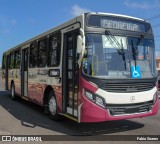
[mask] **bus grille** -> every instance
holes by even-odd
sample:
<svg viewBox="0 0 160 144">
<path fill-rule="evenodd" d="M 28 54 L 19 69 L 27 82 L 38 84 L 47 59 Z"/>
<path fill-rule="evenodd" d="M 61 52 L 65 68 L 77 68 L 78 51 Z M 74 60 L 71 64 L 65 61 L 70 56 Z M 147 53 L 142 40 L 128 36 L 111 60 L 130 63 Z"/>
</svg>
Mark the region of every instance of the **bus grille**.
<svg viewBox="0 0 160 144">
<path fill-rule="evenodd" d="M 121 115 L 128 114 L 141 113 L 146 112 L 151 110 L 153 105 L 153 101 L 150 101 L 148 102 L 136 104 L 121 105 L 123 104 L 119 105 L 115 104 L 110 105 L 112 104 L 107 104 L 106 107 L 109 111 L 111 115 Z"/>
<path fill-rule="evenodd" d="M 106 91 L 111 92 L 121 93 L 134 92 L 138 92 L 152 90 L 150 89 L 154 88 L 155 84 L 155 82 L 142 82 L 144 83 L 140 82 L 136 82 L 132 83 L 103 83 L 100 88 Z"/>
</svg>

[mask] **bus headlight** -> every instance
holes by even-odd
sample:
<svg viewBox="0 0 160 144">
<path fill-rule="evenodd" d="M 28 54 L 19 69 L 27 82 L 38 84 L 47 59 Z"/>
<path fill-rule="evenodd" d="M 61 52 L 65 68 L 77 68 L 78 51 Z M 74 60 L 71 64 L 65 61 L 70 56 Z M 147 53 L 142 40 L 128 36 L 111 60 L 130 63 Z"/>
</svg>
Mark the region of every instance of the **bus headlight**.
<svg viewBox="0 0 160 144">
<path fill-rule="evenodd" d="M 95 94 L 93 94 L 90 92 L 84 89 L 83 88 L 83 92 L 85 97 L 93 102 L 98 105 L 104 108 L 105 108 L 105 102 L 103 98 Z"/>
<path fill-rule="evenodd" d="M 105 104 L 103 99 L 101 97 L 97 96 L 95 98 L 95 103 L 100 106 L 104 108 L 105 108 Z"/>
<path fill-rule="evenodd" d="M 157 96 L 157 92 L 156 92 L 153 97 L 153 103 L 155 103 L 157 99 L 158 95 Z"/>
<path fill-rule="evenodd" d="M 88 99 L 93 101 L 94 100 L 93 95 L 93 94 L 85 90 L 84 89 L 84 94 Z"/>
</svg>

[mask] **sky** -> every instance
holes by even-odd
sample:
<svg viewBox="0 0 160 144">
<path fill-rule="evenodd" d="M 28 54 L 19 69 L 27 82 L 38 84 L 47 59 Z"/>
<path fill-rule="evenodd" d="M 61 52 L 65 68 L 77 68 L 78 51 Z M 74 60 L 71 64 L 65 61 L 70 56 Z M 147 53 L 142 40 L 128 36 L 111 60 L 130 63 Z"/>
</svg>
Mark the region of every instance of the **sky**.
<svg viewBox="0 0 160 144">
<path fill-rule="evenodd" d="M 155 37 L 156 51 L 156 55 L 160 57 L 160 0 L 0 0 L 0 67 L 2 60 L 2 53 L 7 50 L 43 32 L 48 30 L 81 14 L 85 12 L 101 12 L 121 14 L 142 18 L 148 20 L 152 25 Z"/>
</svg>

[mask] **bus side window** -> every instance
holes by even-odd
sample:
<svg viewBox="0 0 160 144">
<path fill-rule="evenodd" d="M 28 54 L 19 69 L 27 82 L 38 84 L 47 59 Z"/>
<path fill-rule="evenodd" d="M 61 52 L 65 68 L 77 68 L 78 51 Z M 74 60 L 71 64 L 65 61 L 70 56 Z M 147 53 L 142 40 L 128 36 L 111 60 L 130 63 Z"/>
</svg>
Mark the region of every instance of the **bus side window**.
<svg viewBox="0 0 160 144">
<path fill-rule="evenodd" d="M 49 55 L 48 62 L 48 66 L 58 66 L 60 62 L 60 56 L 61 42 L 61 33 L 56 33 L 50 37 L 49 40 Z"/>
<path fill-rule="evenodd" d="M 46 62 L 47 56 L 46 58 L 47 50 L 47 39 L 45 39 L 41 41 L 38 43 L 38 55 L 37 66 L 41 67 L 45 67 L 46 66 Z"/>
<path fill-rule="evenodd" d="M 21 58 L 21 54 L 20 50 L 19 50 L 15 52 L 15 68 L 19 69 L 20 68 Z"/>
<path fill-rule="evenodd" d="M 36 67 L 37 57 L 37 50 L 36 43 L 32 43 L 30 46 L 30 50 L 29 63 L 29 67 L 33 68 Z"/>
<path fill-rule="evenodd" d="M 9 61 L 9 68 L 11 69 L 15 68 L 15 53 L 14 52 L 10 54 Z"/>
</svg>

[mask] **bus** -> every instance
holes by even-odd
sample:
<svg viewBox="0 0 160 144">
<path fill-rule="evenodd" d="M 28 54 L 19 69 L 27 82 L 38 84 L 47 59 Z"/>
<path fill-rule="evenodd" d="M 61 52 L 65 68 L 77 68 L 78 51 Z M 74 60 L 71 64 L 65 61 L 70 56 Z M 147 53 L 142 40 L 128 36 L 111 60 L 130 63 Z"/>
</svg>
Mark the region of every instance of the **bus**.
<svg viewBox="0 0 160 144">
<path fill-rule="evenodd" d="M 28 40 L 8 50 L 3 53 L 2 68 L 2 80 L 4 88 L 10 91 L 12 100 L 14 100 L 18 97 L 35 103 L 44 107 L 44 111 L 54 120 L 58 120 L 63 116 L 73 120 L 79 123 L 84 122 L 98 122 L 118 120 L 134 118 L 139 118 L 154 115 L 156 115 L 158 111 L 158 98 L 156 84 L 157 75 L 155 63 L 155 48 L 153 31 L 149 22 L 142 19 L 125 15 L 108 13 L 92 12 L 90 13 L 85 13 Z"/>
</svg>

